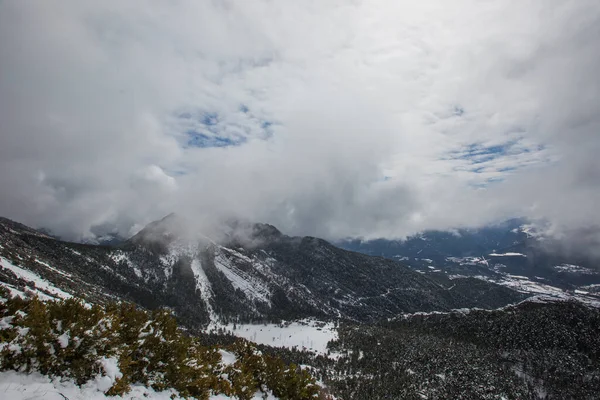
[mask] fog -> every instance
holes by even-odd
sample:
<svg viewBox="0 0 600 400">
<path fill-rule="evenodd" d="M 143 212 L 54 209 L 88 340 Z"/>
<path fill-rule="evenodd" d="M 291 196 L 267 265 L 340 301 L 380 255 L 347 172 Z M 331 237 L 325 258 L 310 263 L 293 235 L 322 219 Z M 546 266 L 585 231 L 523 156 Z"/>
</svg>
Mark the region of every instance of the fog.
<svg viewBox="0 0 600 400">
<path fill-rule="evenodd" d="M 219 221 L 232 218 L 273 224 L 287 234 L 325 237 L 400 238 L 423 230 L 479 226 L 518 216 L 545 221 L 551 235 L 574 238 L 566 232 L 593 231 L 600 225 L 600 164 L 596 158 L 600 148 L 600 6 L 595 0 L 570 2 L 469 1 L 443 2 L 351 1 L 287 2 L 133 1 L 73 2 L 5 1 L 0 6 L 0 214 L 77 241 L 105 231 L 130 236 L 149 223 L 175 211 L 198 231 L 210 230 Z"/>
</svg>

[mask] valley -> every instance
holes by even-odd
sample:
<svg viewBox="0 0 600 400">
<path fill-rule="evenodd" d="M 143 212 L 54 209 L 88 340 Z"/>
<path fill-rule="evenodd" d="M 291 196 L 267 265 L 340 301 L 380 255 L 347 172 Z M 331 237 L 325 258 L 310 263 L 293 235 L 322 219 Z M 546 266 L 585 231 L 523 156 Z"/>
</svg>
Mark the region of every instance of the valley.
<svg viewBox="0 0 600 400">
<path fill-rule="evenodd" d="M 492 249 L 482 256 L 453 255 L 413 257 L 396 254 L 389 258 L 371 256 L 344 250 L 316 237 L 288 237 L 268 224 L 244 224 L 224 227 L 227 234 L 217 241 L 203 234 L 190 235 L 180 229 L 183 222 L 177 215 L 171 215 L 149 225 L 132 238 L 110 246 L 65 242 L 9 220 L 0 219 L 0 285 L 9 295 L 27 299 L 34 297 L 47 302 L 80 299 L 88 306 L 131 303 L 144 310 L 168 310 L 186 332 L 199 337 L 206 345 L 232 346 L 241 338 L 255 344 L 259 350 L 311 374 L 322 389 L 321 395 L 339 399 L 386 398 L 386 392 L 409 399 L 458 397 L 478 399 L 561 398 L 590 398 L 600 383 L 597 354 L 600 344 L 591 334 L 600 328 L 595 270 L 565 263 L 549 269 L 532 266 L 526 253 Z M 547 375 L 548 368 L 584 381 L 575 389 Z M 562 282 L 555 277 L 579 275 L 579 286 L 574 278 Z M 551 337 L 576 336 L 578 344 Z M 541 324 L 553 334 L 539 333 Z M 542 344 L 530 340 L 547 337 Z M 579 323 L 569 322 L 577 314 Z M 564 357 L 575 361 L 564 365 Z"/>
</svg>

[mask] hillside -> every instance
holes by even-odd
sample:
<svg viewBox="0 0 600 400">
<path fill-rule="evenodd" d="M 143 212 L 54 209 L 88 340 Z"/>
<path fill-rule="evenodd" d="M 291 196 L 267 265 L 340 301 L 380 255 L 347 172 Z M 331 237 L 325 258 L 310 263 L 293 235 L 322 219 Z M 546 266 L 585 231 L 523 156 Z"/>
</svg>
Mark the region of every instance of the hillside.
<svg viewBox="0 0 600 400">
<path fill-rule="evenodd" d="M 559 298 L 579 298 L 586 301 L 599 301 L 598 290 L 600 283 L 600 264 L 598 258 L 593 256 L 597 243 L 594 238 L 598 236 L 596 229 L 572 232 L 560 238 L 547 235 L 539 226 L 522 219 L 512 219 L 499 224 L 473 229 L 459 229 L 451 231 L 428 231 L 400 240 L 377 239 L 373 240 L 348 240 L 337 242 L 340 247 L 370 255 L 376 255 L 399 261 L 420 273 L 444 275 L 452 279 L 473 278 L 495 283 L 526 293 L 550 295 Z"/>
<path fill-rule="evenodd" d="M 343 398 L 390 398 L 419 399 L 597 399 L 600 391 L 600 341 L 597 333 L 600 326 L 600 311 L 578 302 L 553 301 L 545 302 L 526 301 L 518 305 L 492 311 L 485 310 L 406 315 L 379 326 L 366 327 L 346 326 L 339 329 L 339 339 L 330 345 L 331 352 L 339 355 L 328 369 L 329 377 L 326 381 Z"/>
<path fill-rule="evenodd" d="M 177 215 L 154 222 L 117 247 L 65 242 L 9 220 L 0 220 L 1 360 L 0 387 L 23 398 L 44 391 L 81 398 L 100 398 L 111 393 L 160 399 L 165 397 L 298 399 L 334 396 L 338 399 L 524 399 L 593 399 L 600 387 L 597 332 L 600 327 L 597 303 L 587 295 L 568 296 L 558 288 L 556 294 L 530 297 L 522 285 L 517 291 L 475 277 L 456 277 L 438 270 L 423 271 L 394 260 L 346 251 L 318 238 L 286 236 L 270 225 L 233 222 L 224 226 L 215 239 L 189 229 Z"/>
<path fill-rule="evenodd" d="M 205 399 L 211 396 L 233 397 L 243 399 L 272 395 L 282 399 L 312 399 L 318 396 L 320 389 L 308 372 L 292 364 L 288 365 L 279 359 L 262 353 L 251 343 L 239 339 L 229 346 L 205 346 L 199 338 L 188 335 L 179 328 L 168 310 L 161 309 L 149 312 L 139 310 L 133 305 L 125 303 L 91 306 L 76 299 L 43 302 L 36 297 L 29 299 L 10 296 L 7 290 L 0 288 L 0 371 L 36 372 L 51 378 L 60 378 L 75 385 L 92 387 L 91 394 L 123 395 L 129 393 L 133 384 L 159 392 L 169 391 L 169 395 Z"/>
<path fill-rule="evenodd" d="M 119 247 L 113 247 L 63 242 L 8 220 L 0 220 L 0 254 L 2 262 L 0 282 L 16 293 L 28 288 L 54 298 L 75 296 L 93 303 L 103 303 L 120 299 L 133 302 L 147 309 L 166 307 L 173 309 L 180 323 L 196 330 L 214 322 L 293 319 L 308 317 L 339 318 L 361 322 L 381 320 L 405 312 L 428 311 L 470 307 L 495 308 L 523 299 L 525 295 L 490 283 L 457 286 L 450 281 L 418 273 L 395 261 L 342 250 L 321 239 L 309 237 L 290 237 L 282 234 L 274 227 L 262 224 L 248 224 L 236 227 L 217 242 L 197 232 L 184 231 L 184 221 L 173 215 L 148 226 Z"/>
</svg>

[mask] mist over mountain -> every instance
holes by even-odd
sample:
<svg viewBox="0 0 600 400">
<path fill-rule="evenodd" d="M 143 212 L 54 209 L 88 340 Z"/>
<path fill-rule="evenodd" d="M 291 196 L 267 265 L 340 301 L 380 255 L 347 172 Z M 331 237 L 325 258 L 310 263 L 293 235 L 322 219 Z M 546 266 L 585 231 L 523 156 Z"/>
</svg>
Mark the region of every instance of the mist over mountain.
<svg viewBox="0 0 600 400">
<path fill-rule="evenodd" d="M 340 249 L 319 238 L 285 236 L 271 225 L 233 222 L 223 228 L 223 234 L 218 240 L 187 228 L 178 215 L 173 214 L 150 224 L 131 238 L 115 247 L 63 242 L 7 220 L 2 221 L 3 235 L 2 254 L 7 260 L 36 259 L 43 263 L 59 266 L 69 278 L 29 262 L 27 267 L 52 275 L 61 290 L 76 290 L 77 295 L 103 298 L 117 296 L 153 309 L 161 304 L 174 308 L 182 323 L 194 327 L 205 326 L 211 322 L 238 320 L 270 320 L 308 317 L 343 318 L 360 321 L 372 321 L 393 316 L 400 312 L 442 310 L 466 307 L 498 307 L 523 298 L 523 295 L 506 288 L 482 282 L 474 293 L 465 287 L 463 291 L 447 289 L 453 285 L 446 279 L 424 276 L 394 261 L 366 256 Z"/>
<path fill-rule="evenodd" d="M 90 4 L 69 0 L 54 6 L 7 0 L 0 7 L 0 188 L 0 214 L 73 241 L 92 241 L 107 234 L 129 237 L 151 222 L 175 210 L 194 222 L 200 232 L 216 221 L 230 218 L 266 222 L 292 235 L 326 238 L 400 239 L 426 231 L 482 227 L 518 216 L 549 221 L 548 234 L 568 240 L 574 232 L 595 232 L 600 225 L 597 209 L 600 183 L 598 163 L 598 34 L 600 7 L 592 0 L 553 4 L 540 0 L 522 4 L 510 1 L 497 5 L 468 0 L 434 6 L 393 2 L 304 5 L 274 5 L 259 0 L 223 6 L 209 2 L 186 1 L 137 7 L 114 1 Z M 596 250 L 598 236 L 579 235 L 564 251 Z"/>
<path fill-rule="evenodd" d="M 201 398 L 362 399 L 597 399 L 600 387 L 598 307 L 600 303 L 600 3 L 596 0 L 558 1 L 315 1 L 78 1 L 0 0 L 0 392 L 24 400 L 45 391 L 57 396 L 105 399 L 109 393 L 156 399 L 195 396 Z M 174 339 L 167 351 L 135 351 L 137 341 L 159 343 L 168 328 Z M 94 344 L 77 347 L 86 331 L 94 332 Z M 116 341 L 112 347 L 101 344 L 105 333 Z M 60 392 L 63 379 L 71 379 L 68 393 Z"/>
</svg>

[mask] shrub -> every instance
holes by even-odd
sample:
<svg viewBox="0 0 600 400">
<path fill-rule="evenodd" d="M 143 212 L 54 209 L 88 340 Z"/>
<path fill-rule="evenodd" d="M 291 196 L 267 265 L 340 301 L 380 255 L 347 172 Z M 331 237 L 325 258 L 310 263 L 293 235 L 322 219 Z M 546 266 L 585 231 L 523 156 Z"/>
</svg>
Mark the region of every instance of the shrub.
<svg viewBox="0 0 600 400">
<path fill-rule="evenodd" d="M 270 391 L 283 399 L 309 399 L 318 397 L 318 386 L 309 374 L 293 366 L 287 366 L 280 360 L 264 355 L 251 343 L 240 339 L 228 348 L 238 358 L 233 365 L 223 366 L 218 346 L 203 346 L 199 338 L 187 335 L 179 329 L 175 320 L 167 310 L 143 311 L 128 303 L 117 303 L 104 306 L 91 306 L 77 299 L 44 302 L 35 297 L 27 300 L 11 298 L 0 291 L 1 296 L 8 299 L 0 303 L 0 370 L 35 371 L 51 376 L 71 378 L 81 385 L 99 375 L 112 375 L 115 381 L 106 392 L 109 396 L 127 393 L 133 383 L 149 386 L 158 391 L 174 388 L 184 397 L 207 399 L 211 393 L 233 395 L 241 399 L 250 399 L 257 390 Z M 119 374 L 106 370 L 107 359 L 117 359 Z"/>
</svg>

